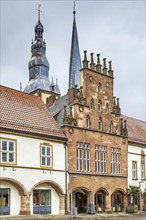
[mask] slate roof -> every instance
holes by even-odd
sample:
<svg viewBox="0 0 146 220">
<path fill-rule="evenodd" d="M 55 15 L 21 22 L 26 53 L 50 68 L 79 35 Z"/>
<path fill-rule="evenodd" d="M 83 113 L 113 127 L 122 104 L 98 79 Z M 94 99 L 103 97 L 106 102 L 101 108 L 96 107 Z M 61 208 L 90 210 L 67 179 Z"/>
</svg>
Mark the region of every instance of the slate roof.
<svg viewBox="0 0 146 220">
<path fill-rule="evenodd" d="M 69 111 L 68 100 L 68 94 L 65 95 L 61 97 L 56 100 L 55 101 L 52 106 L 48 107 L 48 108 L 50 112 L 56 120 L 56 121 L 59 126 L 63 125 L 64 109 L 65 104 L 67 107 L 67 114 L 69 114 L 70 109 Z"/>
<path fill-rule="evenodd" d="M 123 115 L 121 116 L 125 119 L 123 120 L 127 120 L 128 134 L 128 140 L 132 142 L 136 142 L 138 143 L 145 144 L 146 146 L 146 122 L 133 118 Z"/>
<path fill-rule="evenodd" d="M 35 134 L 47 137 L 66 140 L 66 138 L 63 132 L 57 124 L 53 117 L 48 110 L 42 101 L 41 98 L 33 95 L 27 94 L 23 92 L 12 89 L 4 86 L 0 86 L 0 127 L 1 129 L 10 130 L 26 133 Z"/>
</svg>

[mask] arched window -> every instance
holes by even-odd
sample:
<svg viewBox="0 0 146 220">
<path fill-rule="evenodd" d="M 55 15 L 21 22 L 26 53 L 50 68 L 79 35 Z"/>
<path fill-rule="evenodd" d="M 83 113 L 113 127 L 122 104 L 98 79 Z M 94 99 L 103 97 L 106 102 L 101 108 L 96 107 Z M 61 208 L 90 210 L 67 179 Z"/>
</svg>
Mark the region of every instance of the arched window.
<svg viewBox="0 0 146 220">
<path fill-rule="evenodd" d="M 106 114 L 109 114 L 109 105 L 110 104 L 106 103 Z"/>
<path fill-rule="evenodd" d="M 103 127 L 102 120 L 101 116 L 98 121 L 98 129 L 101 131 Z"/>
<path fill-rule="evenodd" d="M 95 100 L 91 99 L 90 107 L 93 111 L 95 108 L 94 101 Z"/>
<path fill-rule="evenodd" d="M 99 81 L 98 88 L 98 94 L 102 93 L 101 92 L 101 83 Z"/>
<path fill-rule="evenodd" d="M 102 104 L 101 100 L 99 100 L 98 105 L 98 112 L 101 112 L 102 110 Z"/>
<path fill-rule="evenodd" d="M 114 122 L 110 121 L 110 133 L 113 133 L 113 123 Z"/>
<path fill-rule="evenodd" d="M 86 119 L 86 127 L 89 128 L 90 128 L 90 116 L 88 115 Z"/>
</svg>

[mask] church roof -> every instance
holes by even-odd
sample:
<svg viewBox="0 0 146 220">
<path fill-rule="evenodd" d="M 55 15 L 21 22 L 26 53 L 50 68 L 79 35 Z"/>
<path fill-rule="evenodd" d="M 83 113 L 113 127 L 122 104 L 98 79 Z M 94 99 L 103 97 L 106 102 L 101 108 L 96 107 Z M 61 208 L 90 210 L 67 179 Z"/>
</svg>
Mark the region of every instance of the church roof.
<svg viewBox="0 0 146 220">
<path fill-rule="evenodd" d="M 146 146 L 146 122 L 130 117 L 123 115 L 121 116 L 124 118 L 122 119 L 127 120 L 128 136 L 128 141 L 131 142 L 135 142 L 141 144 L 145 144 Z"/>
<path fill-rule="evenodd" d="M 14 131 L 22 133 L 26 133 L 34 135 L 42 136 L 55 139 L 66 140 L 65 136 L 63 132 L 59 127 L 53 117 L 48 110 L 42 101 L 41 98 L 36 96 L 32 95 L 3 86 L 0 86 L 0 127 L 1 129 Z"/>
</svg>

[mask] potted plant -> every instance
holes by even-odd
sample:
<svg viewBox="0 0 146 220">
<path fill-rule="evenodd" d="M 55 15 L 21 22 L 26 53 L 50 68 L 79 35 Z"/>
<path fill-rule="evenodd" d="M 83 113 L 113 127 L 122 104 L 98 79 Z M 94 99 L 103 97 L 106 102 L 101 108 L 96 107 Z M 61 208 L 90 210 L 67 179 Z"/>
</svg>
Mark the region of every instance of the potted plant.
<svg viewBox="0 0 146 220">
<path fill-rule="evenodd" d="M 129 185 L 129 189 L 128 187 L 127 192 L 129 199 L 129 205 L 127 207 L 127 212 L 134 213 L 134 212 L 138 212 L 138 206 L 137 204 L 138 198 L 140 194 L 140 188 L 137 186 Z"/>
</svg>

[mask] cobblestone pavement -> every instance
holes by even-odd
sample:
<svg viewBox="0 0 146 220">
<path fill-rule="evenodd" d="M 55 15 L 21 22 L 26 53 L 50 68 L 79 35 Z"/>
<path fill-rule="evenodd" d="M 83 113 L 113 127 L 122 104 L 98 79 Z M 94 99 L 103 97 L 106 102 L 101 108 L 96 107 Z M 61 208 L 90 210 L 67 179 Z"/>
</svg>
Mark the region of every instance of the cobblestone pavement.
<svg viewBox="0 0 146 220">
<path fill-rule="evenodd" d="M 75 218 L 74 216 L 72 217 L 69 215 L 62 215 L 64 216 L 58 215 L 40 215 L 22 216 L 2 216 L 1 215 L 0 220 L 72 220 L 89 220 L 104 220 L 102 219 L 109 220 L 146 220 L 146 212 L 142 212 L 142 213 L 129 214 L 125 213 L 114 213 L 110 214 L 104 213 L 92 215 L 77 215 Z"/>
</svg>

